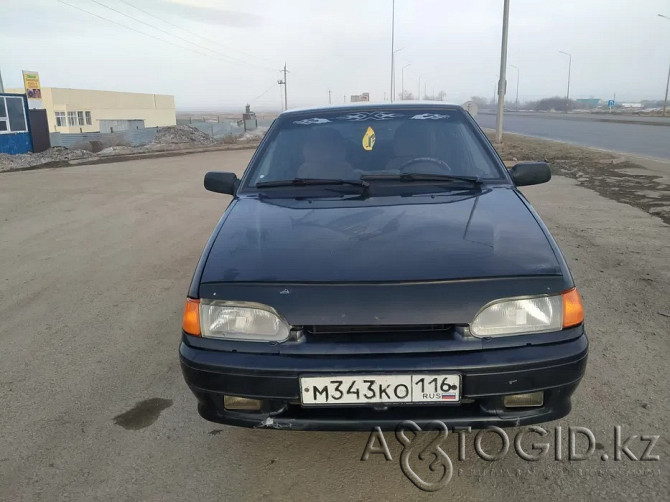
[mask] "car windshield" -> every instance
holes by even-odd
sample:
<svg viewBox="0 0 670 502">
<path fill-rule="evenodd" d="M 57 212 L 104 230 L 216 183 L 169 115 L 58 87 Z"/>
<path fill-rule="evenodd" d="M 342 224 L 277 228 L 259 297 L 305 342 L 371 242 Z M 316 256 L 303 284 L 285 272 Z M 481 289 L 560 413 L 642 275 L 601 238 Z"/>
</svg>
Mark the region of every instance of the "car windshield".
<svg viewBox="0 0 670 502">
<path fill-rule="evenodd" d="M 317 180 L 366 180 L 377 183 L 396 179 L 403 182 L 414 181 L 442 183 L 503 178 L 500 167 L 480 136 L 460 109 L 412 109 L 391 108 L 368 110 L 332 110 L 292 115 L 280 120 L 253 166 L 247 186 L 262 188 L 282 186 L 296 187 L 319 186 Z M 311 183 L 295 183 L 296 179 L 308 179 Z"/>
</svg>

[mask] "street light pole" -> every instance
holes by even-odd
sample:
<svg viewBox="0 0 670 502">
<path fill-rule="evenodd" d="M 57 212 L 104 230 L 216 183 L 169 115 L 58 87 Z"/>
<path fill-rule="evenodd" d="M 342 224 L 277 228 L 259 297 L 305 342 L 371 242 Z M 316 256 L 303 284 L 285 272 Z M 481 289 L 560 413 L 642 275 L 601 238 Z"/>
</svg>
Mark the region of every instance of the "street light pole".
<svg viewBox="0 0 670 502">
<path fill-rule="evenodd" d="M 395 73 L 393 73 L 392 84 L 393 93 L 395 94 L 397 86 L 396 85 L 395 77 Z M 393 61 L 394 59 L 396 54 L 401 51 L 404 50 L 405 47 L 400 47 L 402 48 L 396 49 L 393 53 Z M 393 72 L 395 72 L 395 65 L 393 62 Z M 394 99 L 393 97 L 392 101 Z"/>
<path fill-rule="evenodd" d="M 666 114 L 667 105 L 668 97 L 668 92 L 670 85 L 670 66 L 669 66 L 665 92 L 664 102 L 663 109 L 663 115 L 665 118 Z"/>
<path fill-rule="evenodd" d="M 418 91 L 417 100 L 422 100 L 421 88 L 421 84 L 423 77 L 432 75 L 434 73 L 430 72 L 428 73 L 420 74 L 418 80 Z M 424 79 L 424 96 L 425 94 L 425 81 Z"/>
<path fill-rule="evenodd" d="M 503 120 L 504 108 L 504 98 L 506 87 L 507 46 L 508 36 L 509 4 L 509 0 L 504 0 L 502 36 L 500 70 L 500 78 L 498 84 L 498 100 L 495 141 L 497 143 L 502 143 Z"/>
<path fill-rule="evenodd" d="M 394 100 L 394 58 L 395 54 L 394 45 L 394 30 L 395 8 L 395 0 L 393 0 L 392 5 L 392 22 L 391 53 L 391 75 L 390 94 L 390 98 L 391 104 Z"/>
<path fill-rule="evenodd" d="M 566 55 L 568 55 L 569 59 L 568 79 L 567 84 L 566 105 L 566 114 L 569 108 L 569 94 L 570 90 L 571 68 L 571 54 L 567 52 L 563 51 L 559 51 L 559 53 Z"/>
<path fill-rule="evenodd" d="M 401 99 L 404 100 L 405 100 L 404 84 L 404 71 L 407 67 L 411 66 L 411 64 L 407 64 L 403 66 L 401 70 Z"/>
<path fill-rule="evenodd" d="M 518 111 L 518 106 L 519 86 L 519 75 L 520 71 L 518 66 L 514 65 L 509 65 L 512 67 L 516 69 L 517 70 L 516 89 L 515 107 L 515 111 L 519 112 Z"/>
<path fill-rule="evenodd" d="M 670 85 L 670 66 L 669 66 L 667 79 L 666 84 L 665 94 L 663 108 L 663 115 L 665 118 L 666 114 L 667 105 L 668 97 L 668 92 Z M 658 14 L 658 16 L 666 19 L 670 20 L 670 17 L 666 16 L 662 14 Z"/>
</svg>

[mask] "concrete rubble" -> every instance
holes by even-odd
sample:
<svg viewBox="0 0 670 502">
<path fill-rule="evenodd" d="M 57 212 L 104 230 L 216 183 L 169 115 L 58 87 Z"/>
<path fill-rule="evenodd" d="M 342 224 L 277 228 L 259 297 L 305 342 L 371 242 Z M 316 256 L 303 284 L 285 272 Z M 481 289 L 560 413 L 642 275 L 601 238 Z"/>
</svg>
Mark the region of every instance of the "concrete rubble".
<svg viewBox="0 0 670 502">
<path fill-rule="evenodd" d="M 0 156 L 0 172 L 5 171 L 9 171 L 28 168 L 54 162 L 76 160 L 80 160 L 97 157 L 96 155 L 86 150 L 80 149 L 70 149 L 63 147 L 53 147 L 43 152 L 11 155 L 2 153 Z"/>
<path fill-rule="evenodd" d="M 186 125 L 178 125 L 174 127 L 164 127 L 159 129 L 157 135 L 151 143 L 154 144 L 180 144 L 187 143 L 210 144 L 216 143 L 218 141 L 212 139 L 209 135 L 196 128 Z"/>
</svg>

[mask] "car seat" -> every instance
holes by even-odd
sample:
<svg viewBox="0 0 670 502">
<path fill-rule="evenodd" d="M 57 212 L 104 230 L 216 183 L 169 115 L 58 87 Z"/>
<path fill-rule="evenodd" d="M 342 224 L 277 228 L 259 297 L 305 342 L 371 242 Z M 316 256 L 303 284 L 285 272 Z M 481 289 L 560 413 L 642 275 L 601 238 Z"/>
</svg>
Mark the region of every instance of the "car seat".
<svg viewBox="0 0 670 502">
<path fill-rule="evenodd" d="M 301 178 L 334 179 L 354 179 L 358 178 L 353 168 L 346 160 L 347 151 L 345 141 L 337 130 L 330 128 L 317 128 L 309 133 L 302 147 L 303 163 L 298 167 L 297 176 Z"/>
</svg>

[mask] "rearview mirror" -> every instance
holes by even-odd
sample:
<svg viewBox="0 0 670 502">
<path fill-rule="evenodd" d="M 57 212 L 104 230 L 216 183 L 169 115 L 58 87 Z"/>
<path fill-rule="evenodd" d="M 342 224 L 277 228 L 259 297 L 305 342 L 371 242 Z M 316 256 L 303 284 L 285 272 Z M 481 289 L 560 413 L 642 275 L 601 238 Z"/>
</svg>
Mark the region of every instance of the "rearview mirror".
<svg viewBox="0 0 670 502">
<path fill-rule="evenodd" d="M 516 186 L 523 186 L 534 185 L 548 182 L 551 178 L 551 171 L 549 165 L 545 162 L 521 162 L 511 168 L 510 173 Z"/>
<path fill-rule="evenodd" d="M 236 174 L 228 172 L 207 172 L 204 178 L 204 187 L 208 190 L 214 192 L 232 195 L 234 195 L 239 183 L 239 181 Z"/>
</svg>

